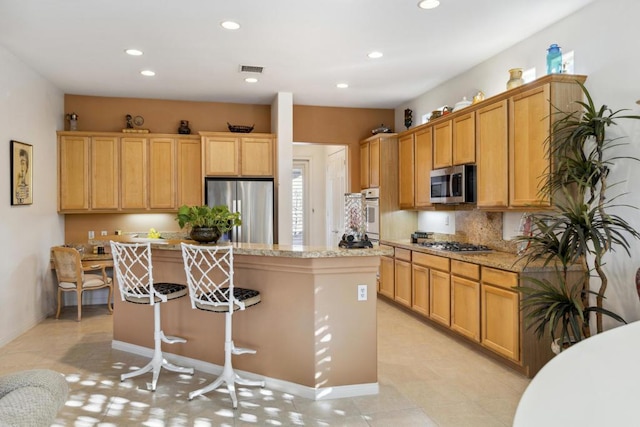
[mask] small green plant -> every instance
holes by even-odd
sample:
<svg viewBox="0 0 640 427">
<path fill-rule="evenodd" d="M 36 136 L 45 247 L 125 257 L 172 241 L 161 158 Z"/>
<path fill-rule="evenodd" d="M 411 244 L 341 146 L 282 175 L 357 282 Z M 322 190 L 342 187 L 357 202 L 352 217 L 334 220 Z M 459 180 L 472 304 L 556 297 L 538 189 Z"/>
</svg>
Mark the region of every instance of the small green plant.
<svg viewBox="0 0 640 427">
<path fill-rule="evenodd" d="M 176 218 L 181 229 L 186 227 L 195 228 L 217 228 L 221 234 L 230 230 L 234 227 L 242 224 L 239 212 L 231 212 L 226 205 L 222 205 L 211 207 L 206 205 L 200 206 L 192 206 L 184 205 L 179 208 Z"/>
</svg>

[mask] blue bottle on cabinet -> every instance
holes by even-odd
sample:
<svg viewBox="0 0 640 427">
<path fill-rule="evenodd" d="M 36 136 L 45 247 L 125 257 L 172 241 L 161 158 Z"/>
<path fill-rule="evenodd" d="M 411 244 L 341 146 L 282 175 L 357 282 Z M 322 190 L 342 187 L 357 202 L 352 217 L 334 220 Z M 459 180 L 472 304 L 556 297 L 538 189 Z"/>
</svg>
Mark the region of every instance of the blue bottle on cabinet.
<svg viewBox="0 0 640 427">
<path fill-rule="evenodd" d="M 556 44 L 551 44 L 547 51 L 546 61 L 547 69 L 547 74 L 562 73 L 562 53 L 560 47 Z"/>
</svg>

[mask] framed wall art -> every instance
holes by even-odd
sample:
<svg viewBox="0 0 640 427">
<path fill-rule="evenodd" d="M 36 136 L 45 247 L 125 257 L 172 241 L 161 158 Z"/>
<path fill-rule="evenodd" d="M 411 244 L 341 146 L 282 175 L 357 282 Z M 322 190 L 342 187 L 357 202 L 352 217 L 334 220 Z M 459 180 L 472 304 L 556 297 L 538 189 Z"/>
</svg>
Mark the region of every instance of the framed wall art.
<svg viewBox="0 0 640 427">
<path fill-rule="evenodd" d="M 33 160 L 33 149 L 32 145 L 13 140 L 11 140 L 10 150 L 11 190 L 11 205 L 29 205 L 33 203 L 33 174 L 32 170 Z"/>
</svg>

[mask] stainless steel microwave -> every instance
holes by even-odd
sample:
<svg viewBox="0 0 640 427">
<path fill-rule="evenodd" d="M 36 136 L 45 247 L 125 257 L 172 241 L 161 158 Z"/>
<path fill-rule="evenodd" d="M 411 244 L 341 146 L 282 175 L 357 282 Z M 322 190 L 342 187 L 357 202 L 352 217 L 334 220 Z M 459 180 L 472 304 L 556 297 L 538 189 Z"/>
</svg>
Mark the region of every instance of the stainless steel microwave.
<svg viewBox="0 0 640 427">
<path fill-rule="evenodd" d="M 431 203 L 455 204 L 464 203 L 476 203 L 476 165 L 459 165 L 446 168 L 432 170 L 430 174 L 430 199 Z"/>
</svg>

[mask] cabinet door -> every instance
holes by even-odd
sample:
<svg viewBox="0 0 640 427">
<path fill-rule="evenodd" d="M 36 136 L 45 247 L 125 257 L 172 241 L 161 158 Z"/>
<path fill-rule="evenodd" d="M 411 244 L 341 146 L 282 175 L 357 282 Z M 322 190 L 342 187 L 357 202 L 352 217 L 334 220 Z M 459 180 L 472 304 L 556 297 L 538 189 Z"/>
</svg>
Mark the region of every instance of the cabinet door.
<svg viewBox="0 0 640 427">
<path fill-rule="evenodd" d="M 149 141 L 149 209 L 176 209 L 176 141 L 172 138 L 151 138 Z"/>
<path fill-rule="evenodd" d="M 470 113 L 459 116 L 453 119 L 453 140 L 452 144 L 453 156 L 453 164 L 458 165 L 462 164 L 475 163 L 476 159 L 475 146 L 475 114 L 471 111 Z"/>
<path fill-rule="evenodd" d="M 380 286 L 379 293 L 393 300 L 395 293 L 395 286 L 394 259 L 390 257 L 382 256 L 380 259 Z"/>
<path fill-rule="evenodd" d="M 177 206 L 188 205 L 200 205 L 204 204 L 202 185 L 203 187 L 203 177 L 201 171 L 202 158 L 201 141 L 192 139 L 178 139 L 177 170 L 178 199 Z"/>
<path fill-rule="evenodd" d="M 520 361 L 519 313 L 519 296 L 517 292 L 512 291 L 488 284 L 483 282 L 481 289 L 481 313 L 482 335 L 482 345 L 498 353 L 515 361 Z"/>
<path fill-rule="evenodd" d="M 91 137 L 91 209 L 106 209 L 117 210 L 119 207 L 119 191 L 120 187 L 119 168 L 119 154 L 120 138 L 116 137 L 103 137 Z"/>
<path fill-rule="evenodd" d="M 90 189 L 89 168 L 89 137 L 61 136 L 59 139 L 58 151 L 59 161 L 59 211 L 72 210 L 87 210 L 89 207 L 89 193 Z"/>
<path fill-rule="evenodd" d="M 148 189 L 148 168 L 147 139 L 136 137 L 125 137 L 121 139 L 121 209 L 146 209 L 148 202 L 147 187 Z"/>
<path fill-rule="evenodd" d="M 450 273 L 432 269 L 430 271 L 430 318 L 449 327 L 450 325 L 450 294 Z"/>
<path fill-rule="evenodd" d="M 241 140 L 241 150 L 240 148 L 241 164 L 240 173 L 244 176 L 268 176 L 270 177 L 274 175 L 274 140 L 270 137 L 243 137 Z"/>
<path fill-rule="evenodd" d="M 204 137 L 205 171 L 205 176 L 237 176 L 240 174 L 239 163 L 239 155 L 240 145 L 239 138 L 231 136 L 227 137 L 221 136 Z"/>
<path fill-rule="evenodd" d="M 380 173 L 381 175 L 380 166 L 380 139 L 376 139 L 369 142 L 370 151 L 369 156 L 370 163 L 369 168 L 369 186 L 373 188 L 378 188 L 380 185 Z"/>
<path fill-rule="evenodd" d="M 412 264 L 412 309 L 417 312 L 425 316 L 429 316 L 429 269 L 423 266 Z"/>
<path fill-rule="evenodd" d="M 550 198 L 546 195 L 541 195 L 540 191 L 544 184 L 546 175 L 550 169 L 550 161 L 548 155 L 548 146 L 546 142 L 550 132 L 550 84 L 546 84 L 522 93 L 511 98 L 510 102 L 509 147 L 509 163 L 510 205 L 515 207 L 536 206 L 550 206 Z"/>
<path fill-rule="evenodd" d="M 508 183 L 509 179 L 508 166 L 509 162 L 508 153 L 508 120 L 507 99 L 479 109 L 476 113 L 477 172 L 477 207 L 508 207 Z"/>
<path fill-rule="evenodd" d="M 452 275 L 451 278 L 452 301 L 451 328 L 461 334 L 475 341 L 480 342 L 480 286 L 479 282 Z"/>
<path fill-rule="evenodd" d="M 432 127 L 428 127 L 415 133 L 415 207 L 423 207 L 432 206 L 430 199 L 430 173 L 432 169 Z"/>
<path fill-rule="evenodd" d="M 394 297 L 395 301 L 407 307 L 411 307 L 411 295 L 412 293 L 411 288 L 412 284 L 411 275 L 411 263 L 395 259 L 395 293 Z"/>
<path fill-rule="evenodd" d="M 369 142 L 365 142 L 360 144 L 360 184 L 362 189 L 370 188 L 370 146 Z"/>
<path fill-rule="evenodd" d="M 399 138 L 398 143 L 399 193 L 399 208 L 412 208 L 415 206 L 414 191 L 414 134 L 409 134 Z"/>
<path fill-rule="evenodd" d="M 452 166 L 452 128 L 451 119 L 442 123 L 435 125 L 433 129 L 433 167 L 434 169 Z"/>
</svg>

